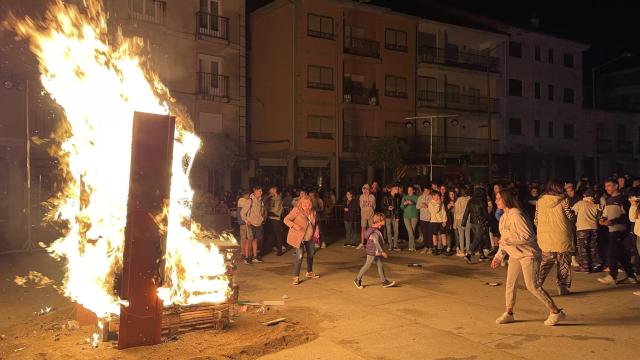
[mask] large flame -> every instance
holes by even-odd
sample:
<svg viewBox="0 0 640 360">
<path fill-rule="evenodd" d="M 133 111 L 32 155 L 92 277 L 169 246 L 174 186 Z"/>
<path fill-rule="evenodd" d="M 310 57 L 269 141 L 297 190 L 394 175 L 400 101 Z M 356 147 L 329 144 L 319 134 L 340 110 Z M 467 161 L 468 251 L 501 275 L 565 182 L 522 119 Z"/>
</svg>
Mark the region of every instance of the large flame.
<svg viewBox="0 0 640 360">
<path fill-rule="evenodd" d="M 120 304 L 125 303 L 114 292 L 115 273 L 122 263 L 129 183 L 133 115 L 136 111 L 176 115 L 176 123 L 167 235 L 165 283 L 158 292 L 165 304 L 189 304 L 201 302 L 222 302 L 228 297 L 229 281 L 225 274 L 224 258 L 213 244 L 205 244 L 197 240 L 199 226 L 190 220 L 193 192 L 189 183 L 189 172 L 201 140 L 193 133 L 193 125 L 185 111 L 178 106 L 156 74 L 149 70 L 142 51 L 143 43 L 140 38 L 126 38 L 119 32 L 109 35 L 107 31 L 107 17 L 99 0 L 84 0 L 84 10 L 57 0 L 48 10 L 43 20 L 19 19 L 11 15 L 4 25 L 14 29 L 20 39 L 29 39 L 31 51 L 37 56 L 43 86 L 53 99 L 65 110 L 66 125 L 56 138 L 60 142 L 51 151 L 60 161 L 65 183 L 64 189 L 53 202 L 53 219 L 64 224 L 65 234 L 48 248 L 50 254 L 66 263 L 64 294 L 101 317 L 119 313 Z"/>
</svg>

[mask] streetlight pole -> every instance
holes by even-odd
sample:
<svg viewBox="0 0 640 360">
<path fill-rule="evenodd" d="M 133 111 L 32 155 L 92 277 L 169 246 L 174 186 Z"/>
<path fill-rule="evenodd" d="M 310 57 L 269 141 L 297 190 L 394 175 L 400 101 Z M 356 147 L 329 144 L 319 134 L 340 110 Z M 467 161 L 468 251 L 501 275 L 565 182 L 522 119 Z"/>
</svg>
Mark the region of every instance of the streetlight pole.
<svg viewBox="0 0 640 360">
<path fill-rule="evenodd" d="M 592 108 L 595 109 L 596 107 L 596 95 L 595 80 L 595 76 L 596 70 L 608 65 L 623 58 L 632 56 L 632 54 L 628 52 L 624 52 L 616 57 L 600 65 L 596 66 L 591 69 L 592 81 Z"/>
<path fill-rule="evenodd" d="M 451 114 L 447 115 L 430 115 L 411 117 L 406 117 L 405 120 L 409 120 L 426 119 L 429 121 L 430 133 L 429 156 L 430 174 L 429 179 L 431 183 L 433 180 L 433 123 L 435 118 L 443 118 L 454 117 L 459 116 L 456 114 Z M 424 127 L 426 125 L 423 123 Z"/>
</svg>

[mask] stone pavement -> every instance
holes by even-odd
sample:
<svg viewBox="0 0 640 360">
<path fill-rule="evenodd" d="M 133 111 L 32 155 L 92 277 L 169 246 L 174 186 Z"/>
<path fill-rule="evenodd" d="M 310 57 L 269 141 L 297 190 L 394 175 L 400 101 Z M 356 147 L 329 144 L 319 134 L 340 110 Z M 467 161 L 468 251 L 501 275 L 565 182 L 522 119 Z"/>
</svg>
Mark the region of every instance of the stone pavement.
<svg viewBox="0 0 640 360">
<path fill-rule="evenodd" d="M 239 265 L 237 273 L 242 300 L 280 300 L 284 294 L 289 297 L 282 309 L 286 316 L 307 326 L 319 334 L 319 338 L 307 344 L 266 356 L 262 359 L 538 359 L 629 359 L 637 357 L 640 350 L 640 297 L 632 294 L 639 287 L 630 285 L 607 287 L 595 281 L 600 274 L 574 274 L 573 294 L 558 298 L 553 272 L 545 286 L 568 316 L 565 322 L 555 328 L 542 325 L 547 315 L 545 308 L 520 283 L 516 310 L 516 323 L 498 326 L 493 322 L 504 310 L 504 286 L 488 287 L 487 282 L 505 282 L 505 268 L 491 270 L 488 263 L 469 265 L 460 257 L 436 257 L 407 252 L 393 253 L 385 265 L 387 277 L 400 282 L 400 287 L 385 289 L 380 286 L 374 265 L 362 280 L 366 288 L 357 290 L 352 281 L 365 258 L 364 251 L 343 247 L 340 241 L 316 253 L 314 270 L 321 275 L 320 279 L 308 280 L 296 287 L 291 285 L 293 255 L 290 251 L 280 258 L 269 254 L 263 264 Z M 411 262 L 421 263 L 423 268 L 411 268 L 406 265 Z"/>
</svg>

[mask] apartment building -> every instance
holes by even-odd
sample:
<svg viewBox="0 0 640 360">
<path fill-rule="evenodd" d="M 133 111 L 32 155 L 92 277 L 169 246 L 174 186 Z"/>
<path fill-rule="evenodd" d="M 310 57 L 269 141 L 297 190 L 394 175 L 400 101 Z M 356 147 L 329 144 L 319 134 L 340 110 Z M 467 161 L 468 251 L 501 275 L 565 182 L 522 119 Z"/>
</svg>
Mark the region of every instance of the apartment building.
<svg viewBox="0 0 640 360">
<path fill-rule="evenodd" d="M 348 1 L 330 0 L 277 0 L 253 12 L 250 17 L 251 41 L 250 67 L 252 108 L 251 117 L 252 151 L 255 159 L 253 167 L 257 182 L 285 185 L 303 184 L 309 186 L 347 187 L 361 184 L 373 178 L 373 169 L 362 166 L 361 157 L 371 142 L 405 126 L 406 118 L 415 115 L 415 49 L 416 19 L 410 16 L 394 13 L 386 9 Z"/>
<path fill-rule="evenodd" d="M 199 163 L 193 168 L 192 185 L 196 190 L 213 193 L 222 190 L 237 190 L 242 184 L 242 170 L 246 153 L 246 133 L 247 111 L 246 88 L 246 44 L 245 1 L 227 0 L 110 0 L 106 3 L 110 16 L 111 28 L 121 27 L 125 35 L 143 37 L 152 54 L 151 62 L 154 69 L 179 103 L 185 106 L 195 124 L 196 130 L 205 143 L 204 151 L 200 156 Z"/>
</svg>

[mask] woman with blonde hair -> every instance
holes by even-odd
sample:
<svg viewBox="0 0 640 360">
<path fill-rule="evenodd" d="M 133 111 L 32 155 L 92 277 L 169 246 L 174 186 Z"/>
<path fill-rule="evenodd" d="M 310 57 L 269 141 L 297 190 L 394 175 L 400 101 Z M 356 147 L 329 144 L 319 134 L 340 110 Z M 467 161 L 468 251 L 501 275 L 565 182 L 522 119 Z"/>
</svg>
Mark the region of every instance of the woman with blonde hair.
<svg viewBox="0 0 640 360">
<path fill-rule="evenodd" d="M 296 249 L 294 267 L 294 272 L 293 285 L 298 285 L 300 282 L 299 276 L 303 257 L 305 252 L 307 257 L 307 271 L 305 275 L 306 278 L 319 278 L 319 276 L 313 272 L 313 258 L 315 250 L 314 239 L 319 239 L 319 232 L 317 215 L 312 206 L 312 202 L 309 196 L 303 196 L 297 201 L 296 205 L 284 219 L 284 223 L 290 228 L 287 237 L 287 243 Z"/>
</svg>

